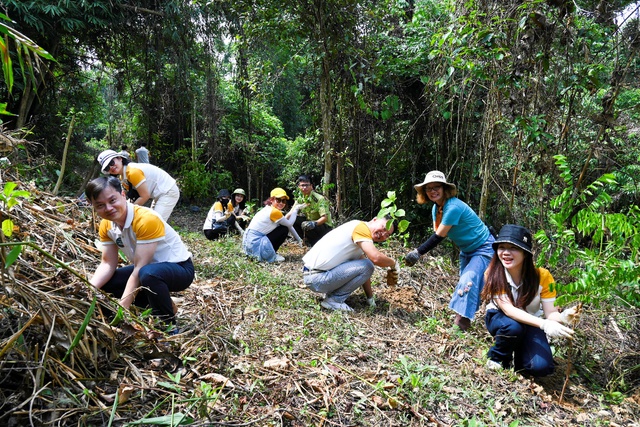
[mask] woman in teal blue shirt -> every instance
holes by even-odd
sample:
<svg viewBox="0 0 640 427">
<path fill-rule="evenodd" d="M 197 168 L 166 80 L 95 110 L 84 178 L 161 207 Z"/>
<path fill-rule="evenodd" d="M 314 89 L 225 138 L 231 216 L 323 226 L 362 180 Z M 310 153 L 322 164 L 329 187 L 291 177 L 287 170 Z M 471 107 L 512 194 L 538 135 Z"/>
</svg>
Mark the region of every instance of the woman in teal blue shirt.
<svg viewBox="0 0 640 427">
<path fill-rule="evenodd" d="M 421 245 L 404 256 L 406 265 L 411 266 L 415 264 L 421 256 L 437 246 L 441 241 L 448 237 L 460 248 L 460 277 L 451 299 L 449 307 L 456 312 L 455 324 L 463 331 L 468 329 L 473 318 L 480 305 L 480 294 L 484 285 L 484 273 L 494 253 L 492 246 L 494 239 L 488 228 L 472 209 L 465 203 L 456 197 L 457 189 L 455 185 L 447 182 L 445 175 L 438 171 L 430 171 L 423 182 L 414 186 L 417 192 L 417 202 L 422 205 L 429 200 L 433 202 L 432 215 L 435 233 Z"/>
</svg>

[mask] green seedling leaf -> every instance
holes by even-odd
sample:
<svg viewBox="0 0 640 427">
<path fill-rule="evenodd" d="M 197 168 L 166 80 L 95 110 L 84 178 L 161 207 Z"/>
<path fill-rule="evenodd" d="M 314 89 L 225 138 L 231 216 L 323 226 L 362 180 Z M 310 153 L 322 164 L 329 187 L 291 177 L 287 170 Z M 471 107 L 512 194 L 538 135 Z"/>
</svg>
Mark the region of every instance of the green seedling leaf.
<svg viewBox="0 0 640 427">
<path fill-rule="evenodd" d="M 8 219 L 5 219 L 2 223 L 2 230 L 3 234 L 7 237 L 11 237 L 13 230 L 14 225 L 12 220 Z"/>
<path fill-rule="evenodd" d="M 77 346 L 89 323 L 96 307 L 97 295 L 94 295 L 94 297 L 87 313 L 72 343 L 64 357 L 63 356 L 62 362 L 64 362 L 74 348 Z"/>
<path fill-rule="evenodd" d="M 119 306 L 115 316 L 113 320 L 110 322 L 110 326 L 117 326 L 124 318 L 124 308 L 121 306 Z"/>
<path fill-rule="evenodd" d="M 174 414 L 163 416 L 162 417 L 144 418 L 136 421 L 130 422 L 126 425 L 146 425 L 167 426 L 171 426 L 186 425 L 193 424 L 194 419 L 185 415 L 181 413 L 174 413 Z"/>
<path fill-rule="evenodd" d="M 22 247 L 23 246 L 19 245 L 13 248 L 7 256 L 5 260 L 5 269 L 8 268 L 15 263 L 21 252 Z"/>
</svg>

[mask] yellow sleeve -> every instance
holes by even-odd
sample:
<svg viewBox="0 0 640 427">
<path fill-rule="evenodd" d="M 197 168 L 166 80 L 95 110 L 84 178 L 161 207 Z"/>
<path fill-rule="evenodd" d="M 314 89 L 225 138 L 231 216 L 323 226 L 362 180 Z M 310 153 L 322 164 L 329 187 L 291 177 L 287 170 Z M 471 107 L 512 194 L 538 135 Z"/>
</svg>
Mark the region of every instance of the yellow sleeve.
<svg viewBox="0 0 640 427">
<path fill-rule="evenodd" d="M 223 210 L 222 205 L 220 201 L 216 201 L 213 206 L 214 213 L 215 212 L 223 212 Z"/>
<path fill-rule="evenodd" d="M 367 226 L 365 222 L 360 222 L 354 229 L 352 235 L 352 239 L 354 243 L 365 241 L 369 241 L 373 242 L 372 234 L 370 230 Z"/>
<path fill-rule="evenodd" d="M 128 181 L 132 184 L 135 189 L 146 180 L 144 173 L 141 169 L 127 166 L 126 173 Z"/>
<path fill-rule="evenodd" d="M 540 278 L 540 282 L 541 290 L 540 296 L 541 300 L 554 300 L 556 297 L 556 291 L 554 286 L 553 290 L 551 285 L 555 283 L 554 278 L 548 270 L 543 268 L 539 268 L 538 270 Z"/>
<path fill-rule="evenodd" d="M 138 206 L 133 206 L 136 210 L 132 227 L 138 242 L 153 241 L 163 238 L 165 235 L 165 228 L 162 219 L 155 214 L 149 209 Z"/>
<path fill-rule="evenodd" d="M 282 212 L 280 210 L 273 207 L 271 207 L 272 210 L 270 214 L 270 220 L 273 222 L 275 222 L 282 218 L 284 216 Z"/>
<path fill-rule="evenodd" d="M 99 234 L 100 240 L 102 243 L 106 243 L 110 242 L 114 243 L 108 234 L 108 231 L 111 227 L 111 221 L 103 219 L 102 219 L 99 225 Z"/>
</svg>

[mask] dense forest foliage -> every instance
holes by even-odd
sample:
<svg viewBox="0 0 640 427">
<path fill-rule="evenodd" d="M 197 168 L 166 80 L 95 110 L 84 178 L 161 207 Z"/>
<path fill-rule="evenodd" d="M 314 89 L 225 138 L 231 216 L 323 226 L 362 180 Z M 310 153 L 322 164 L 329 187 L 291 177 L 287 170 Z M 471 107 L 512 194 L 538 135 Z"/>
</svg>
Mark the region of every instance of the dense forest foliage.
<svg viewBox="0 0 640 427">
<path fill-rule="evenodd" d="M 421 0 L 325 0 L 273 1 L 89 0 L 84 1 L 2 0 L 3 12 L 11 21 L 5 25 L 34 41 L 54 58 L 50 61 L 24 48 L 24 39 L 4 43 L 3 64 L 14 67 L 12 85 L 5 78 L 2 98 L 10 115 L 3 116 L 4 131 L 23 132 L 38 145 L 15 153 L 25 174 L 36 169 L 35 184 L 44 188 L 54 187 L 60 167 L 65 140 L 73 122 L 68 163 L 61 192 L 79 195 L 87 179 L 98 173 L 94 158 L 102 148 L 145 145 L 151 152 L 152 160 L 178 178 L 185 203 L 209 201 L 219 188 L 244 187 L 251 199 L 262 200 L 275 185 L 291 189 L 298 174 L 309 173 L 329 197 L 339 219 L 374 216 L 388 191 L 394 190 L 411 223 L 410 232 L 416 240 L 430 231 L 430 209 L 414 202 L 413 186 L 428 170 L 439 169 L 458 185 L 462 198 L 495 228 L 512 221 L 532 228 L 543 245 L 542 260 L 575 267 L 569 290 L 597 297 L 610 294 L 639 305 L 638 284 L 640 141 L 639 33 L 638 8 L 632 1 L 564 0 L 501 1 Z"/>
</svg>

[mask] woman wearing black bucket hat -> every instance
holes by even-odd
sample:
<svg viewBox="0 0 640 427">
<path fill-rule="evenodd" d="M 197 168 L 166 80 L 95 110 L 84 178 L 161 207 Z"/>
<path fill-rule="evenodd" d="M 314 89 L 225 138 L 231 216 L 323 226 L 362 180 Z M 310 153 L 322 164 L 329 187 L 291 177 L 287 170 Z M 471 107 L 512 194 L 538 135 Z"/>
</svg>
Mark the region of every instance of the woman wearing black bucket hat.
<svg viewBox="0 0 640 427">
<path fill-rule="evenodd" d="M 208 240 L 215 240 L 224 235 L 226 235 L 230 227 L 234 226 L 235 222 L 235 217 L 233 214 L 233 206 L 230 200 L 231 195 L 228 189 L 222 189 L 218 192 L 217 200 L 210 209 L 203 225 L 203 232 Z"/>
<path fill-rule="evenodd" d="M 487 302 L 485 321 L 488 331 L 494 338 L 494 344 L 488 352 L 487 367 L 491 369 L 508 368 L 513 364 L 516 371 L 523 370 L 534 376 L 545 376 L 554 372 L 554 364 L 547 336 L 571 338 L 575 331 L 563 325 L 576 323 L 580 314 L 579 307 L 573 307 L 560 313 L 555 305 L 556 292 L 553 286 L 554 279 L 548 270 L 535 267 L 532 254 L 532 237 L 530 231 L 521 226 L 509 224 L 503 226 L 493 245 L 495 254 L 485 274 L 485 284 L 482 294 L 482 299 Z"/>
<path fill-rule="evenodd" d="M 465 203 L 456 197 L 457 189 L 455 185 L 447 182 L 445 175 L 439 171 L 430 171 L 423 182 L 414 186 L 417 192 L 417 202 L 422 205 L 428 201 L 434 202 L 432 213 L 434 232 L 428 240 L 405 256 L 406 265 L 411 266 L 415 264 L 421 256 L 433 249 L 448 236 L 460 249 L 460 276 L 450 302 L 449 306 L 456 314 L 454 323 L 463 331 L 469 328 L 472 320 L 480 305 L 480 295 L 484 282 L 484 273 L 493 255 L 492 245 L 493 237 L 488 228 L 472 209 Z"/>
</svg>

